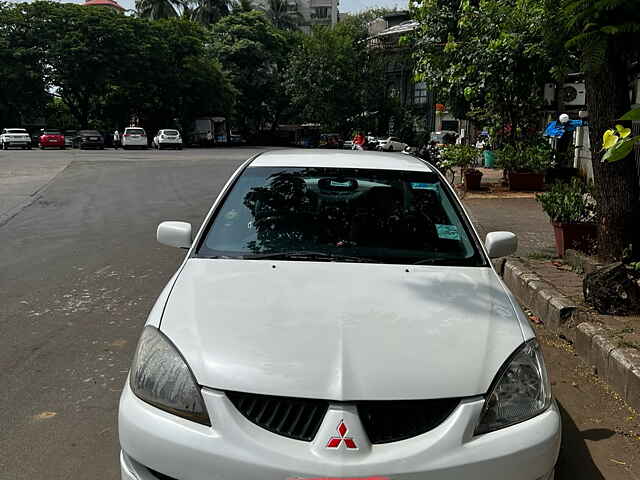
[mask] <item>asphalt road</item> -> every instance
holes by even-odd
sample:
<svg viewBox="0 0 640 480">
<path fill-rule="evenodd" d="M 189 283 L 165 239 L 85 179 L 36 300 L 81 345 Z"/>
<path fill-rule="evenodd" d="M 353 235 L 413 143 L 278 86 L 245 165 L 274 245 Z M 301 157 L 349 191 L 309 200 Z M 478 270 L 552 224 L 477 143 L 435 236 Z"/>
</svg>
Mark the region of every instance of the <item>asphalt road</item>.
<svg viewBox="0 0 640 480">
<path fill-rule="evenodd" d="M 0 479 L 97 479 L 114 480 L 118 478 L 117 403 L 139 333 L 154 300 L 185 254 L 155 242 L 155 228 L 161 220 L 186 220 L 197 226 L 233 170 L 256 149 L 237 149 L 168 151 L 14 152 L 0 154 L 0 169 L 6 173 L 7 166 L 30 162 L 34 169 L 26 200 L 34 202 L 0 225 L 0 405 Z M 548 342 L 549 356 L 560 355 L 551 372 L 561 393 L 567 434 L 561 460 L 560 479 L 634 478 L 627 436 L 615 433 L 621 428 L 610 420 L 624 408 L 599 387 L 575 376 L 578 360 Z M 599 448 L 594 450 L 582 433 L 594 416 L 584 410 L 587 399 L 602 417 L 593 441 Z M 38 180 L 38 161 L 48 170 Z M 572 385 L 574 376 L 583 389 L 578 392 Z M 611 457 L 625 465 L 610 462 Z"/>
</svg>

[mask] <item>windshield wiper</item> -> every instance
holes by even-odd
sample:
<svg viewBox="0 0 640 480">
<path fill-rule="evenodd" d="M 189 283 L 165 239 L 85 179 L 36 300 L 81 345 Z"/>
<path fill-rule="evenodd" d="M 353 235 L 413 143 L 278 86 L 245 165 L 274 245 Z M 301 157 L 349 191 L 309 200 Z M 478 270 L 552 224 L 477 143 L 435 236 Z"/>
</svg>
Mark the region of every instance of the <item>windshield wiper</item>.
<svg viewBox="0 0 640 480">
<path fill-rule="evenodd" d="M 290 260 L 297 260 L 301 261 L 310 260 L 310 261 L 317 260 L 340 262 L 371 263 L 375 263 L 377 261 L 371 258 L 343 255 L 324 252 L 306 251 L 285 251 L 283 252 L 275 252 L 247 255 L 245 255 L 241 258 L 251 260 L 273 259 Z"/>
</svg>

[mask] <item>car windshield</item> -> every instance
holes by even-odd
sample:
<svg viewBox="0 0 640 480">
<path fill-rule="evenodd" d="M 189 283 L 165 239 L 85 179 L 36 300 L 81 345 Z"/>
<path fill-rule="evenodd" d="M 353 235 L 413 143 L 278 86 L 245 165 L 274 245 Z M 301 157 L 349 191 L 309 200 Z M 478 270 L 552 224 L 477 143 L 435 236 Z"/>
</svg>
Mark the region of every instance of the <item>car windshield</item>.
<svg viewBox="0 0 640 480">
<path fill-rule="evenodd" d="M 142 135 L 144 134 L 144 130 L 139 128 L 129 128 L 131 129 L 127 129 L 126 132 L 128 134 Z"/>
<path fill-rule="evenodd" d="M 81 135 L 90 136 L 100 136 L 100 134 L 98 131 L 92 130 L 84 130 L 80 132 Z"/>
<path fill-rule="evenodd" d="M 435 173 L 393 170 L 328 168 L 248 167 L 239 178 L 217 212 L 195 254 L 200 257 L 227 258 L 373 262 L 378 263 L 477 266 L 486 264 L 469 232 L 469 226 Z"/>
<path fill-rule="evenodd" d="M 178 135 L 178 131 L 174 130 L 164 130 L 164 132 L 162 132 L 166 135 Z"/>
<path fill-rule="evenodd" d="M 27 131 L 23 129 L 9 129 L 5 132 L 12 134 L 27 134 Z"/>
</svg>

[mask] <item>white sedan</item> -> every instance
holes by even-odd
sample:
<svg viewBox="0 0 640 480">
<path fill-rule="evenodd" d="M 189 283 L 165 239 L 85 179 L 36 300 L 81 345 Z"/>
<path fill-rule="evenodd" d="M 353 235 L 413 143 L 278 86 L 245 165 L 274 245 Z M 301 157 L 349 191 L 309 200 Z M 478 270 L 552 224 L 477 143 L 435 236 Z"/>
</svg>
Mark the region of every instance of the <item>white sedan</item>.
<svg viewBox="0 0 640 480">
<path fill-rule="evenodd" d="M 195 237 L 188 222 L 162 222 L 156 234 L 159 242 L 188 250 L 185 259 L 156 302 L 147 319 L 119 405 L 121 479 L 268 480 L 330 478 L 551 480 L 559 450 L 561 422 L 539 346 L 526 316 L 496 274 L 489 259 L 514 253 L 517 238 L 509 232 L 491 232 L 482 243 L 448 182 L 432 166 L 414 157 L 356 152 L 284 150 L 259 154 L 240 167 L 223 189 Z"/>
<path fill-rule="evenodd" d="M 379 139 L 377 149 L 381 151 L 403 151 L 407 147 L 406 143 L 402 142 L 396 137 L 388 137 L 387 139 Z"/>
<path fill-rule="evenodd" d="M 164 129 L 158 131 L 152 142 L 153 147 L 159 150 L 163 148 L 167 148 L 182 149 L 183 142 L 179 131 L 174 129 Z"/>
</svg>

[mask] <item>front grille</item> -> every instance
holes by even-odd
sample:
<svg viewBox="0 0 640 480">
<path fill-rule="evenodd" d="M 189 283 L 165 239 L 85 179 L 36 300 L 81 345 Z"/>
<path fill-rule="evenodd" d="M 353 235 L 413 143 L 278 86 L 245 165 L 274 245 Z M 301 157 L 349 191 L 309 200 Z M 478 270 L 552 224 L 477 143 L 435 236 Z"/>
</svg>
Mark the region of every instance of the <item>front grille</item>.
<svg viewBox="0 0 640 480">
<path fill-rule="evenodd" d="M 262 395 L 233 392 L 227 392 L 227 396 L 237 409 L 249 420 L 262 428 L 286 437 L 304 441 L 311 441 L 315 436 L 323 420 L 329 405 L 328 401 Z"/>
<path fill-rule="evenodd" d="M 425 433 L 441 424 L 453 411 L 458 406 L 460 398 L 443 399 L 396 401 L 361 401 L 355 402 L 363 426 L 372 444 L 381 444 L 404 440 Z M 304 441 L 313 440 L 324 418 L 330 402 L 325 400 L 304 399 L 233 392 L 227 392 L 227 396 L 234 405 L 248 420 L 265 429 L 283 436 Z"/>
<path fill-rule="evenodd" d="M 413 437 L 424 433 L 438 426 L 452 413 L 459 403 L 460 399 L 451 399 L 420 400 L 398 401 L 374 401 L 357 403 L 358 412 L 364 428 L 372 444 L 379 444 L 393 442 Z"/>
</svg>

